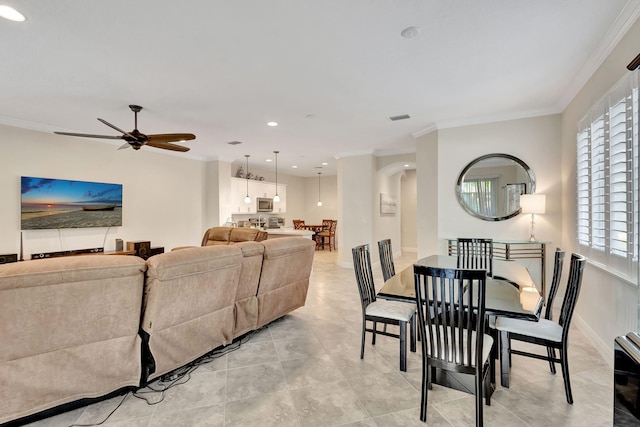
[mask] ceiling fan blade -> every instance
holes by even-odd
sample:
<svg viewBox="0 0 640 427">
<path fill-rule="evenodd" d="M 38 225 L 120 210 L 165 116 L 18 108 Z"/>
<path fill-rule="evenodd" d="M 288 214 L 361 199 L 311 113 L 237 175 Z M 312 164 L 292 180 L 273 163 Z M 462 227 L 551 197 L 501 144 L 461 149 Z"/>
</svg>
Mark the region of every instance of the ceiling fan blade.
<svg viewBox="0 0 640 427">
<path fill-rule="evenodd" d="M 129 135 L 129 132 L 126 132 L 120 129 L 119 128 L 103 119 L 99 118 L 97 120 L 104 124 L 121 133 L 125 135 Z"/>
<path fill-rule="evenodd" d="M 174 142 L 192 140 L 196 138 L 195 134 L 187 133 L 171 133 L 169 134 L 155 134 L 147 135 L 148 142 Z"/>
<path fill-rule="evenodd" d="M 61 132 L 55 131 L 54 133 L 56 134 L 63 135 L 81 137 L 95 138 L 110 139 L 123 139 L 123 137 L 121 136 L 95 135 L 96 134 L 73 133 L 67 132 Z"/>
<path fill-rule="evenodd" d="M 124 143 L 126 144 L 121 145 L 118 149 L 119 150 L 126 149 L 130 147 L 130 146 L 129 142 Z"/>
<path fill-rule="evenodd" d="M 166 142 L 158 141 L 153 141 L 149 140 L 145 145 L 146 145 L 157 148 L 171 150 L 173 151 L 186 152 L 190 150 L 190 148 Z"/>
</svg>

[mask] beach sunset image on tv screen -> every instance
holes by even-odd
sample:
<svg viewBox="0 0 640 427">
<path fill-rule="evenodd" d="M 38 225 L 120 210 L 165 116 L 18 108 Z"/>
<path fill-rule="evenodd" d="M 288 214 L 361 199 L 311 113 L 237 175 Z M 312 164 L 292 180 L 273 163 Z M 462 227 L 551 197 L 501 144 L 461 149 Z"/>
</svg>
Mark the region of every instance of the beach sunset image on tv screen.
<svg viewBox="0 0 640 427">
<path fill-rule="evenodd" d="M 42 229 L 77 228 L 122 226 L 122 184 L 115 184 L 31 177 L 22 177 L 21 178 L 21 230 Z"/>
</svg>

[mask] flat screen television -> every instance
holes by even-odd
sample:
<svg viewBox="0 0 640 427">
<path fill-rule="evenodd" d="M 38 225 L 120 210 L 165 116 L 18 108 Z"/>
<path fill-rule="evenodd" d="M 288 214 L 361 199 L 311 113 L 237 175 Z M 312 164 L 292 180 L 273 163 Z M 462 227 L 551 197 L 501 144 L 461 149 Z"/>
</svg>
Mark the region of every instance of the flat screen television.
<svg viewBox="0 0 640 427">
<path fill-rule="evenodd" d="M 122 226 L 122 184 L 116 184 L 45 178 L 29 177 L 22 176 L 21 181 L 21 230 L 73 228 L 103 227 Z"/>
</svg>

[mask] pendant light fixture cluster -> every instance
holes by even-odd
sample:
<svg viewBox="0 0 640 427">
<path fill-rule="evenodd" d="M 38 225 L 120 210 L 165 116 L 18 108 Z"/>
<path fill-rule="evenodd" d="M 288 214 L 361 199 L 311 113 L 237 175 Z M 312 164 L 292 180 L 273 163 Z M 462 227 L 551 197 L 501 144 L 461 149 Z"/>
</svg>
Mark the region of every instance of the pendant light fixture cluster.
<svg viewBox="0 0 640 427">
<path fill-rule="evenodd" d="M 275 184 L 276 186 L 275 195 L 273 198 L 273 202 L 277 203 L 280 202 L 280 197 L 278 194 L 278 155 L 279 151 L 273 151 L 275 155 Z"/>
<path fill-rule="evenodd" d="M 250 155 L 245 155 L 246 159 L 246 190 L 247 190 L 245 199 L 244 200 L 246 204 L 250 204 L 251 202 L 251 198 L 250 198 L 248 189 L 249 185 L 249 163 L 248 163 Z"/>
</svg>

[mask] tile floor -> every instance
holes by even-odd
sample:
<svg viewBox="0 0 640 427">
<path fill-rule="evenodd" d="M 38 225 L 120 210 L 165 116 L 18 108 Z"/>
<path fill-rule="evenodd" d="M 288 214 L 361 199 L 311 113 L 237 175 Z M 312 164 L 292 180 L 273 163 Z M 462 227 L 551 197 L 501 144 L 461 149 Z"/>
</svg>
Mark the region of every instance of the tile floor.
<svg viewBox="0 0 640 427">
<path fill-rule="evenodd" d="M 102 425 L 111 426 L 357 426 L 422 426 L 419 417 L 421 370 L 420 353 L 409 353 L 407 373 L 398 370 L 398 343 L 396 339 L 380 336 L 375 346 L 371 346 L 369 333 L 364 361 L 359 358 L 361 309 L 353 271 L 335 266 L 336 252 L 317 251 L 306 306 L 260 330 L 235 351 L 226 353 L 193 371 L 186 383 L 172 387 L 164 393 L 143 394 L 148 400 L 159 403 L 152 405 L 131 395 L 117 397 L 33 423 L 31 427 L 88 425 L 101 422 L 123 401 Z M 565 399 L 562 376 L 550 374 L 547 362 L 514 356 L 510 389 L 503 389 L 498 385 L 490 407 L 485 406 L 485 424 L 489 426 L 602 426 L 612 425 L 612 370 L 578 330 L 571 331 L 570 366 L 575 404 L 568 405 Z M 474 398 L 470 395 L 435 385 L 429 395 L 428 426 L 474 426 Z M 396 260 L 396 271 L 413 263 L 416 254 L 405 254 Z M 383 283 L 379 266 L 374 265 L 377 287 Z"/>
</svg>

